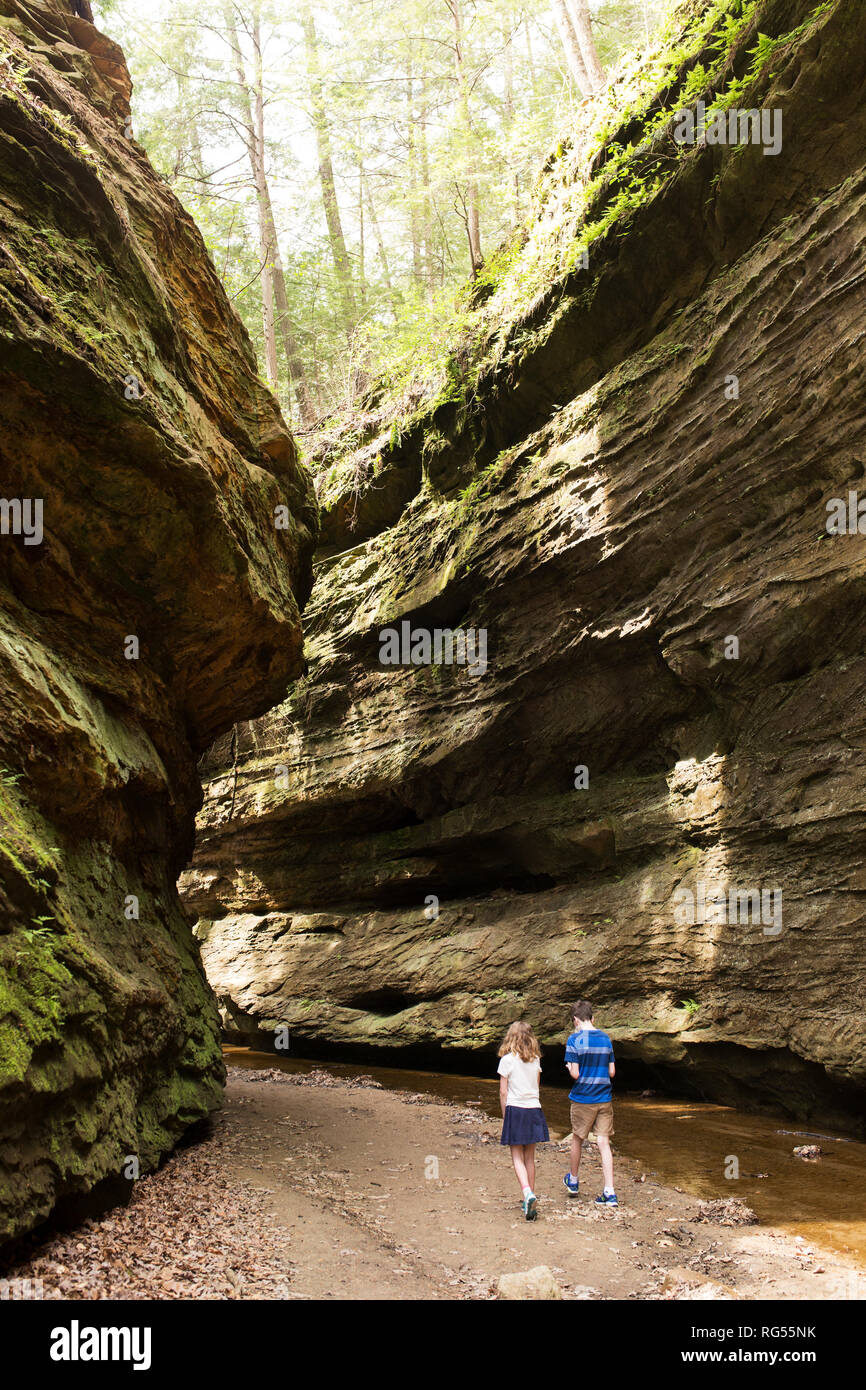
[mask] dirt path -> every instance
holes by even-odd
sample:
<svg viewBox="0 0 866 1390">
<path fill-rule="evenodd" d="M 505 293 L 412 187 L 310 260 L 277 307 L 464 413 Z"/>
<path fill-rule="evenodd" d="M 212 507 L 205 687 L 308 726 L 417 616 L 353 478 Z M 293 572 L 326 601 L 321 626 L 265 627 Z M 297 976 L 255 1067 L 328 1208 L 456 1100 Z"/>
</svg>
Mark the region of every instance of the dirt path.
<svg viewBox="0 0 866 1390">
<path fill-rule="evenodd" d="M 311 1298 L 473 1298 L 490 1296 L 500 1275 L 544 1264 L 552 1269 L 567 1296 L 617 1298 L 719 1297 L 719 1285 L 743 1298 L 866 1298 L 866 1277 L 838 1258 L 764 1227 L 729 1227 L 697 1221 L 698 1200 L 640 1178 L 639 1164 L 618 1162 L 619 1210 L 596 1210 L 593 1199 L 600 1190 L 600 1169 L 594 1145 L 585 1156 L 580 1197 L 569 1200 L 562 1185 L 566 1149 L 553 1145 L 538 1149 L 539 1221 L 527 1224 L 519 1210 L 517 1186 L 496 1129 L 487 1116 L 424 1098 L 338 1082 L 321 1072 L 304 1077 L 272 1072 L 270 1080 L 251 1080 L 249 1071 L 231 1070 L 225 1117 L 235 1175 L 265 1192 L 270 1211 L 291 1236 L 293 1295 Z"/>
<path fill-rule="evenodd" d="M 45 1298 L 238 1299 L 476 1299 L 494 1296 L 499 1275 L 547 1265 L 567 1298 L 771 1298 L 864 1299 L 866 1275 L 833 1254 L 766 1227 L 722 1225 L 699 1220 L 699 1200 L 643 1177 L 636 1163 L 617 1159 L 618 1210 L 594 1208 L 601 1175 L 594 1145 L 585 1153 L 580 1197 L 569 1200 L 562 1185 L 567 1150 L 555 1144 L 538 1149 L 539 1220 L 528 1224 L 519 1210 L 517 1184 L 490 1117 L 427 1097 L 387 1091 L 363 1079 L 339 1080 L 321 1070 L 304 1075 L 230 1068 L 225 1107 L 215 1118 L 207 1140 L 178 1151 L 158 1173 L 135 1182 L 130 1202 L 67 1233 L 40 1238 L 4 1275 L 41 1280 Z"/>
</svg>

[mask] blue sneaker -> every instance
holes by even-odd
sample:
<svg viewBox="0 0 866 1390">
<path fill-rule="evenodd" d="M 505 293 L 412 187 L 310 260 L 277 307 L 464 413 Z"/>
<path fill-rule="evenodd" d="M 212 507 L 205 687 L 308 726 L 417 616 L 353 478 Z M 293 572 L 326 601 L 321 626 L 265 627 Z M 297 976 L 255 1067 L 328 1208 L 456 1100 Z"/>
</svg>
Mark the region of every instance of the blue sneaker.
<svg viewBox="0 0 866 1390">
<path fill-rule="evenodd" d="M 595 1199 L 595 1204 L 600 1205 L 618 1207 L 618 1200 L 615 1193 L 611 1193 L 609 1194 L 602 1194 Z"/>
<path fill-rule="evenodd" d="M 528 1198 L 524 1199 L 521 1204 L 527 1221 L 533 1221 L 537 1219 L 537 1197 L 532 1193 Z"/>
<path fill-rule="evenodd" d="M 571 1197 L 576 1196 L 579 1191 L 579 1180 L 575 1178 L 568 1171 L 563 1178 L 563 1182 L 567 1189 Z"/>
</svg>

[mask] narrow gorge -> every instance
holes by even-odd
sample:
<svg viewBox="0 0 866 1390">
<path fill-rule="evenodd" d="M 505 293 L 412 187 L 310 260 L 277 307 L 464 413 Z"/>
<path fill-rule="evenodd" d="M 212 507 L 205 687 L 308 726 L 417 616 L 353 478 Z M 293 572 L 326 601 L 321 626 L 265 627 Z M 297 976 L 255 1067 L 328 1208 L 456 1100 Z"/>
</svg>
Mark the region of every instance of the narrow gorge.
<svg viewBox="0 0 866 1390">
<path fill-rule="evenodd" d="M 226 1028 L 241 1040 L 287 1028 L 302 1051 L 425 1060 L 490 1055 L 513 1017 L 535 1019 L 543 1043 L 560 1043 L 571 997 L 590 996 L 634 1075 L 736 1105 L 778 1104 L 790 1115 L 862 1126 L 866 1067 L 863 831 L 864 538 L 827 534 L 827 501 L 863 486 L 866 9 L 856 4 L 767 0 L 731 26 L 724 6 L 685 5 L 678 47 L 656 51 L 614 91 L 594 156 L 589 135 L 564 141 L 545 166 L 530 227 L 475 290 L 476 320 L 444 360 L 439 378 L 409 401 L 371 397 L 351 433 L 320 445 L 321 550 L 305 623 L 307 670 L 282 706 L 221 736 L 208 753 L 195 859 L 181 884 Z M 777 112 L 785 145 L 676 143 L 676 111 L 702 100 L 709 107 Z M 446 664 L 384 664 L 388 636 L 439 631 L 486 634 L 486 661 Z M 762 910 L 686 914 L 678 905 L 732 891 Z"/>
<path fill-rule="evenodd" d="M 527 219 L 463 291 L 464 324 L 429 367 L 401 385 L 373 384 L 352 416 L 317 432 L 303 460 L 197 227 L 136 142 L 124 53 L 96 28 L 86 0 L 0 0 L 0 685 L 0 1242 L 34 1229 L 57 1206 L 115 1181 L 131 1158 L 147 1173 L 221 1100 L 221 1038 L 267 1046 L 284 1029 L 298 1055 L 495 1070 L 495 1049 L 512 1019 L 531 1018 L 544 1048 L 560 1049 L 572 998 L 591 998 L 627 1079 L 863 1133 L 866 1095 L 866 716 L 866 546 L 856 511 L 866 475 L 866 8 L 856 0 L 685 0 L 675 29 L 625 66 L 548 157 Z M 749 139 L 683 138 L 678 112 L 758 113 Z"/>
</svg>

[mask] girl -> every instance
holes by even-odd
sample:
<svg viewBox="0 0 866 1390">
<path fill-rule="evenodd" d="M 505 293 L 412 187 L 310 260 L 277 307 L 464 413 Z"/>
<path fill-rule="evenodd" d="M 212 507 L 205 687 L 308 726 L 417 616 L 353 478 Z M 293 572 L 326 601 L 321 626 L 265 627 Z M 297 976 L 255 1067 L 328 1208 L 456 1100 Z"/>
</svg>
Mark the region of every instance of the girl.
<svg viewBox="0 0 866 1390">
<path fill-rule="evenodd" d="M 541 1066 L 539 1044 L 529 1023 L 518 1021 L 510 1026 L 499 1050 L 500 1101 L 504 1120 L 500 1143 L 510 1147 L 513 1166 L 522 1191 L 522 1209 L 527 1220 L 535 1220 L 537 1216 L 537 1199 L 534 1192 L 536 1142 L 549 1142 L 549 1132 L 540 1104 L 539 1089 Z"/>
</svg>

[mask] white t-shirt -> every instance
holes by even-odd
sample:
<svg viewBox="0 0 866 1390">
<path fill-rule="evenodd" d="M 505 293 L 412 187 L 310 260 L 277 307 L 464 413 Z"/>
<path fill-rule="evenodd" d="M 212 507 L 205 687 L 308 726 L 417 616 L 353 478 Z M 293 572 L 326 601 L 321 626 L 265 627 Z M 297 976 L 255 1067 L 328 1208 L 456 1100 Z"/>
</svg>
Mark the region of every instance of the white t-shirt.
<svg viewBox="0 0 866 1390">
<path fill-rule="evenodd" d="M 498 1075 L 508 1077 L 507 1099 L 506 1105 L 520 1108 L 540 1108 L 539 1088 L 541 1064 L 537 1058 L 525 1063 L 515 1052 L 509 1052 L 499 1060 Z"/>
</svg>

